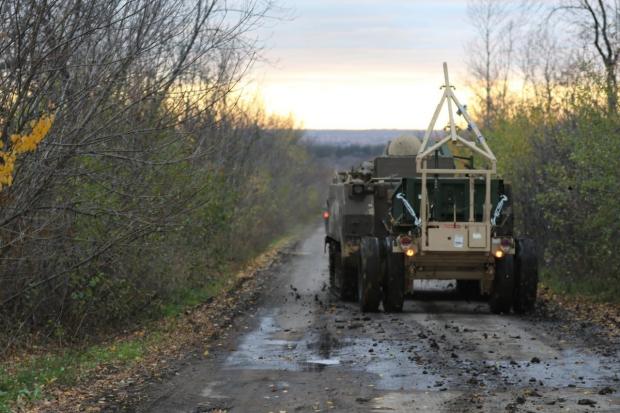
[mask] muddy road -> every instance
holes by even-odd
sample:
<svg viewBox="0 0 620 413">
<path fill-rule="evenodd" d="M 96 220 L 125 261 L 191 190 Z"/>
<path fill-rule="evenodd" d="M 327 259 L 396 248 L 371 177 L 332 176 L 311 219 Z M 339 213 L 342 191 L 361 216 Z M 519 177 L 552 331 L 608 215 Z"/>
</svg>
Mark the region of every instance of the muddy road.
<svg viewBox="0 0 620 413">
<path fill-rule="evenodd" d="M 148 391 L 148 399 L 138 410 L 146 412 L 326 412 L 404 412 L 419 411 L 442 412 L 557 412 L 572 411 L 620 412 L 620 367 L 618 346 L 596 335 L 590 327 L 537 317 L 491 315 L 486 303 L 460 300 L 447 284 L 427 284 L 415 300 L 407 300 L 403 314 L 361 314 L 354 303 L 343 303 L 331 298 L 327 289 L 327 258 L 323 251 L 323 230 L 318 227 L 306 240 L 298 245 L 281 265 L 271 273 L 262 286 L 259 300 L 253 310 L 238 318 L 211 349 L 207 357 L 193 360 L 168 381 L 153 385 Z"/>
</svg>

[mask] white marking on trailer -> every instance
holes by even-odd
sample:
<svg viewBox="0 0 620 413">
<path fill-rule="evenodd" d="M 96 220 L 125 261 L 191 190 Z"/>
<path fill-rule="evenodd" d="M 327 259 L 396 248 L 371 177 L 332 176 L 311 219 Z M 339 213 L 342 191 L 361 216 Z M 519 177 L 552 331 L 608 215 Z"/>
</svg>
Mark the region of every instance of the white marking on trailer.
<svg viewBox="0 0 620 413">
<path fill-rule="evenodd" d="M 455 248 L 463 248 L 464 244 L 464 237 L 461 235 L 455 235 L 453 244 Z"/>
</svg>

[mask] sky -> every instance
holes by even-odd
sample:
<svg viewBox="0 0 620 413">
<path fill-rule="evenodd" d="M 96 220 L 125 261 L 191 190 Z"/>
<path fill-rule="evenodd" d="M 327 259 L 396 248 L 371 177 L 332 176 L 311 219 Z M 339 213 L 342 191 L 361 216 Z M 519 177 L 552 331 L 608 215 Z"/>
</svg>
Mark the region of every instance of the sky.
<svg viewBox="0 0 620 413">
<path fill-rule="evenodd" d="M 260 97 L 269 113 L 291 115 L 307 129 L 425 129 L 441 96 L 440 87 L 443 83 L 442 61 L 449 63 L 451 82 L 457 87 L 456 94 L 465 104 L 470 96 L 465 86 L 466 74 L 464 44 L 474 35 L 467 19 L 465 0 L 279 0 L 280 14 L 288 17 L 270 21 L 260 29 L 259 35 L 264 45 L 263 60 L 254 67 L 253 76 Z"/>
</svg>

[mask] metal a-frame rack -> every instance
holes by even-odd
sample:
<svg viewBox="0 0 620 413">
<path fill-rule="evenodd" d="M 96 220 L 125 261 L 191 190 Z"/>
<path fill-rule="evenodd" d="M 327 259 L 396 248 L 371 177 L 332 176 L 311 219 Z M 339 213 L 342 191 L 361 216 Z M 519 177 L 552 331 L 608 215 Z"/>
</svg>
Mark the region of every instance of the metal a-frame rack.
<svg viewBox="0 0 620 413">
<path fill-rule="evenodd" d="M 429 206 L 427 185 L 428 175 L 469 175 L 469 223 L 475 222 L 474 211 L 475 178 L 481 176 L 485 178 L 485 197 L 483 213 L 483 224 L 485 225 L 487 234 L 491 232 L 491 176 L 496 174 L 497 159 L 487 144 L 485 138 L 467 112 L 466 107 L 461 104 L 454 93 L 454 87 L 450 84 L 447 63 L 443 63 L 445 83 L 442 87 L 444 92 L 427 129 L 416 159 L 416 172 L 421 175 L 421 199 L 420 208 L 422 243 L 422 250 L 429 246 L 427 229 L 428 225 L 428 214 Z M 488 161 L 486 169 L 470 169 L 460 168 L 450 169 L 428 168 L 428 159 L 437 150 L 448 141 L 459 142 Z M 430 139 L 441 111 L 446 103 L 449 114 L 449 134 L 432 145 Z M 459 114 L 464 117 L 476 137 L 476 142 L 469 141 L 458 135 L 453 109 L 455 104 Z"/>
</svg>

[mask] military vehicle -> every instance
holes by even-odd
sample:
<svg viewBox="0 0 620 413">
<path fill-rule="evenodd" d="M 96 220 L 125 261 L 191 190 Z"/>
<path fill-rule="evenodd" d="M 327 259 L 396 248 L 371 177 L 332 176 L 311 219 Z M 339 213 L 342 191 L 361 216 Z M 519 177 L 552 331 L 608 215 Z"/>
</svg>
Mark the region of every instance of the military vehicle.
<svg viewBox="0 0 620 413">
<path fill-rule="evenodd" d="M 534 308 L 538 279 L 536 248 L 533 240 L 514 236 L 510 185 L 497 176 L 496 159 L 482 134 L 454 93 L 445 63 L 443 94 L 422 141 L 416 138 L 401 138 L 389 143 L 383 155 L 352 170 L 338 173 L 331 183 L 325 212 L 326 244 L 329 254 L 330 287 L 341 299 L 358 301 L 362 312 L 377 312 L 381 303 L 385 312 L 402 312 L 405 295 L 413 293 L 414 280 L 457 280 L 457 288 L 467 294 L 476 294 L 487 299 L 493 313 L 526 312 Z M 445 136 L 436 137 L 435 126 L 445 104 L 448 110 L 449 120 Z M 456 116 L 461 116 L 466 124 L 462 134 L 457 125 Z"/>
</svg>

